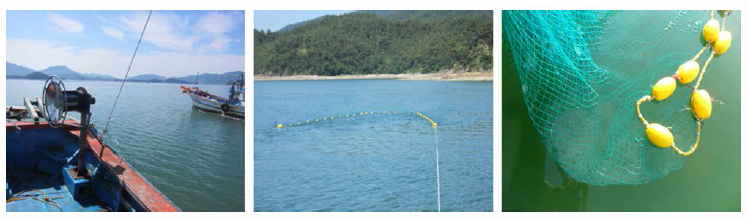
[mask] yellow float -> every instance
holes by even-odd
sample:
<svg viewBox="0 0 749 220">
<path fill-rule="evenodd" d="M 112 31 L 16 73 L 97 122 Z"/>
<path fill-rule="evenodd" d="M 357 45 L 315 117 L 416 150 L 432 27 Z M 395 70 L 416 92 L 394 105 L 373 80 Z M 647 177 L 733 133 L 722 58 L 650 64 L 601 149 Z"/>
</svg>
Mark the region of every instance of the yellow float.
<svg viewBox="0 0 749 220">
<path fill-rule="evenodd" d="M 693 110 L 695 116 L 701 119 L 708 119 L 711 115 L 712 105 L 711 98 L 706 90 L 698 90 L 693 93 L 691 102 L 691 106 Z"/>
<path fill-rule="evenodd" d="M 718 38 L 718 34 L 720 29 L 720 24 L 718 20 L 716 19 L 710 19 L 706 24 L 703 29 L 703 35 L 706 42 L 713 43 Z"/>
<path fill-rule="evenodd" d="M 651 142 L 655 145 L 662 148 L 666 148 L 672 145 L 674 139 L 672 134 L 669 129 L 657 123 L 652 123 L 647 126 L 646 131 L 646 135 Z"/>
<path fill-rule="evenodd" d="M 696 78 L 698 73 L 699 73 L 699 65 L 695 60 L 691 60 L 686 62 L 680 66 L 679 67 L 677 71 L 677 75 L 679 80 L 682 84 L 686 84 L 691 82 Z"/>
<path fill-rule="evenodd" d="M 722 54 L 728 50 L 731 44 L 732 38 L 732 36 L 730 32 L 726 31 L 721 31 L 718 35 L 716 40 L 713 46 L 713 50 L 718 54 Z"/>
<path fill-rule="evenodd" d="M 655 99 L 661 101 L 659 100 L 664 100 L 670 96 L 674 91 L 676 86 L 676 83 L 673 77 L 665 77 L 663 78 L 657 82 L 653 88 L 652 95 L 655 96 Z"/>
</svg>

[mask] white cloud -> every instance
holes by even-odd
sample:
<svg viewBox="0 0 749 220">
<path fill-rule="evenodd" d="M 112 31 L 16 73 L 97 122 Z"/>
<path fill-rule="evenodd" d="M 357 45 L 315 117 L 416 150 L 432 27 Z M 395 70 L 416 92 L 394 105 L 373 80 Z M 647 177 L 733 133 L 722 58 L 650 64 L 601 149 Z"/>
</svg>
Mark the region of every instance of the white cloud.
<svg viewBox="0 0 749 220">
<path fill-rule="evenodd" d="M 196 25 L 198 30 L 202 31 L 208 34 L 208 40 L 211 42 L 205 47 L 210 51 L 216 51 L 221 52 L 226 50 L 226 48 L 232 41 L 226 33 L 235 29 L 242 23 L 242 17 L 237 13 L 233 13 L 209 12 L 199 19 Z"/>
<path fill-rule="evenodd" d="M 49 16 L 50 22 L 51 21 L 59 27 L 65 32 L 81 34 L 84 29 L 84 25 L 79 22 L 72 20 L 61 15 L 56 13 L 49 13 L 48 18 Z"/>
<path fill-rule="evenodd" d="M 106 26 L 102 26 L 102 29 L 104 33 L 112 37 L 121 41 L 125 40 L 123 39 L 124 33 L 118 29 Z"/>
<path fill-rule="evenodd" d="M 230 44 L 235 41 L 227 34 L 243 24 L 244 17 L 241 13 L 233 12 L 209 12 L 202 15 L 192 22 L 189 16 L 182 16 L 176 13 L 161 11 L 154 11 L 150 20 L 143 40 L 158 47 L 164 48 L 176 51 L 196 51 L 225 52 Z M 121 16 L 117 21 L 119 22 L 118 26 L 125 30 L 126 36 L 136 39 L 140 36 L 144 24 L 148 15 L 148 12 L 137 12 L 129 15 Z M 110 22 L 107 18 L 98 18 L 104 22 Z"/>
<path fill-rule="evenodd" d="M 192 50 L 195 43 L 199 40 L 197 36 L 188 35 L 184 33 L 188 28 L 189 20 L 173 13 L 165 12 L 153 12 L 151 19 L 149 23 L 143 40 L 156 46 L 178 51 L 188 51 Z M 139 12 L 128 16 L 123 16 L 119 19 L 127 30 L 129 35 L 136 39 L 139 38 L 148 15 L 147 13 Z"/>
<path fill-rule="evenodd" d="M 85 49 L 44 41 L 7 38 L 6 61 L 38 70 L 55 65 L 65 65 L 78 72 L 87 73 L 95 73 L 111 75 L 120 78 L 124 77 L 126 69 L 132 54 L 125 54 L 115 50 L 97 48 L 91 49 Z M 179 77 L 193 74 L 197 71 L 219 73 L 240 70 L 244 70 L 244 56 L 238 55 L 207 53 L 169 52 L 139 52 L 133 64 L 131 75 L 150 73 L 171 77 Z"/>
<path fill-rule="evenodd" d="M 230 13 L 210 12 L 201 17 L 197 24 L 198 29 L 216 35 L 220 35 L 230 31 L 236 28 L 239 23 L 238 19 L 236 14 Z"/>
</svg>

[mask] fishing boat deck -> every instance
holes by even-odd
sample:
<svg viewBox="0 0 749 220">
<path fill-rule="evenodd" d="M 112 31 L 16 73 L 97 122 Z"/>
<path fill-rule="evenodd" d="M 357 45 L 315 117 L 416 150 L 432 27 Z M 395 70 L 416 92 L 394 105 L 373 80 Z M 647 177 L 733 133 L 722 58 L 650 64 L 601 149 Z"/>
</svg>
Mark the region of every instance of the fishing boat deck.
<svg viewBox="0 0 749 220">
<path fill-rule="evenodd" d="M 180 211 L 177 207 L 149 183 L 110 148 L 102 146 L 95 137 L 96 132 L 90 132 L 87 137 L 89 145 L 83 155 L 85 167 L 91 177 L 79 177 L 74 170 L 79 148 L 80 131 L 76 126 L 74 121 L 68 121 L 60 128 L 52 128 L 45 122 L 36 123 L 25 121 L 20 122 L 6 122 L 6 210 L 10 212 L 81 211 Z"/>
<path fill-rule="evenodd" d="M 62 167 L 75 155 L 78 144 L 76 137 L 57 129 L 45 129 L 23 130 L 19 133 L 15 131 L 7 131 L 7 146 L 18 146 L 24 142 L 40 136 L 47 137 L 34 139 L 34 144 L 32 148 L 18 148 L 10 147 L 6 148 L 8 167 L 6 167 L 6 212 L 45 212 L 76 211 L 81 212 L 92 211 L 109 211 L 104 203 L 91 196 L 83 195 L 76 199 L 67 188 L 61 174 Z M 8 202 L 12 195 L 16 195 L 18 199 Z"/>
<path fill-rule="evenodd" d="M 20 192 L 24 190 L 36 189 L 41 191 L 28 191 L 22 194 L 22 196 L 29 197 L 35 197 L 44 200 L 44 197 L 50 198 L 48 203 L 31 198 L 6 203 L 6 211 L 11 212 L 90 212 L 109 211 L 97 198 L 86 197 L 76 200 L 61 181 L 50 181 L 51 175 L 46 178 L 38 178 L 10 181 L 8 182 L 9 188 L 12 192 Z M 18 186 L 31 186 L 24 188 Z M 41 177 L 45 175 L 40 175 L 36 177 Z"/>
</svg>

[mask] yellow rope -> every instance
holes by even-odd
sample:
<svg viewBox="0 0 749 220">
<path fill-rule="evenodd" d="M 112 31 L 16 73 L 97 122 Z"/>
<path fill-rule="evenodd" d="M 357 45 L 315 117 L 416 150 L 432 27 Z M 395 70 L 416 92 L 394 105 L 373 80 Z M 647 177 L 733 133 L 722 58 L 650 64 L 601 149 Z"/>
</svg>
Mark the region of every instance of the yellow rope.
<svg viewBox="0 0 749 220">
<path fill-rule="evenodd" d="M 675 143 L 672 143 L 671 147 L 679 154 L 682 156 L 689 156 L 693 153 L 694 153 L 698 146 L 699 139 L 700 137 L 701 127 L 701 123 L 699 120 L 695 123 L 697 123 L 697 133 L 695 141 L 692 147 L 688 152 L 684 152 L 677 147 Z"/>
<path fill-rule="evenodd" d="M 46 192 L 36 189 L 32 189 L 30 190 L 25 190 L 15 194 L 6 200 L 6 204 L 14 201 L 18 201 L 26 199 L 33 199 L 61 208 L 60 204 L 57 202 L 50 199 L 65 198 L 61 196 L 57 197 L 47 197 Z M 41 198 L 34 196 L 28 196 L 20 197 L 20 195 L 30 191 L 34 191 L 39 192 L 42 194 L 42 198 Z"/>
<path fill-rule="evenodd" d="M 705 50 L 707 48 L 712 44 L 708 43 L 699 51 L 699 52 L 692 60 L 692 61 L 696 61 L 701 55 Z"/>
<path fill-rule="evenodd" d="M 707 67 L 712 60 L 716 52 L 714 51 L 712 51 L 709 57 L 705 63 L 701 72 L 695 85 L 694 90 L 695 91 L 697 91 L 702 79 Z"/>
<path fill-rule="evenodd" d="M 653 97 L 652 95 L 648 95 L 643 97 L 636 102 L 636 111 L 640 120 L 641 120 L 643 124 L 647 127 L 649 124 L 646 119 L 642 116 L 640 109 L 640 106 L 642 102 L 649 101 L 653 99 Z"/>
</svg>

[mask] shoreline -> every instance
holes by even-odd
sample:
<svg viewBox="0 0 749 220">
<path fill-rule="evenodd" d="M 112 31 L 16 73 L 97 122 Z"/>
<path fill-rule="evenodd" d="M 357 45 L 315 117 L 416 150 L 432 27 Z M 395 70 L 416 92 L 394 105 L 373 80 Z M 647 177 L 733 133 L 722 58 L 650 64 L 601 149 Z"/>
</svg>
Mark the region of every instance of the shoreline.
<svg viewBox="0 0 749 220">
<path fill-rule="evenodd" d="M 380 74 L 358 75 L 321 76 L 311 75 L 278 76 L 256 75 L 252 76 L 254 81 L 292 81 L 315 80 L 351 80 L 374 79 L 387 79 L 411 81 L 493 81 L 493 72 L 466 72 L 464 73 L 442 73 L 420 74 Z"/>
</svg>

